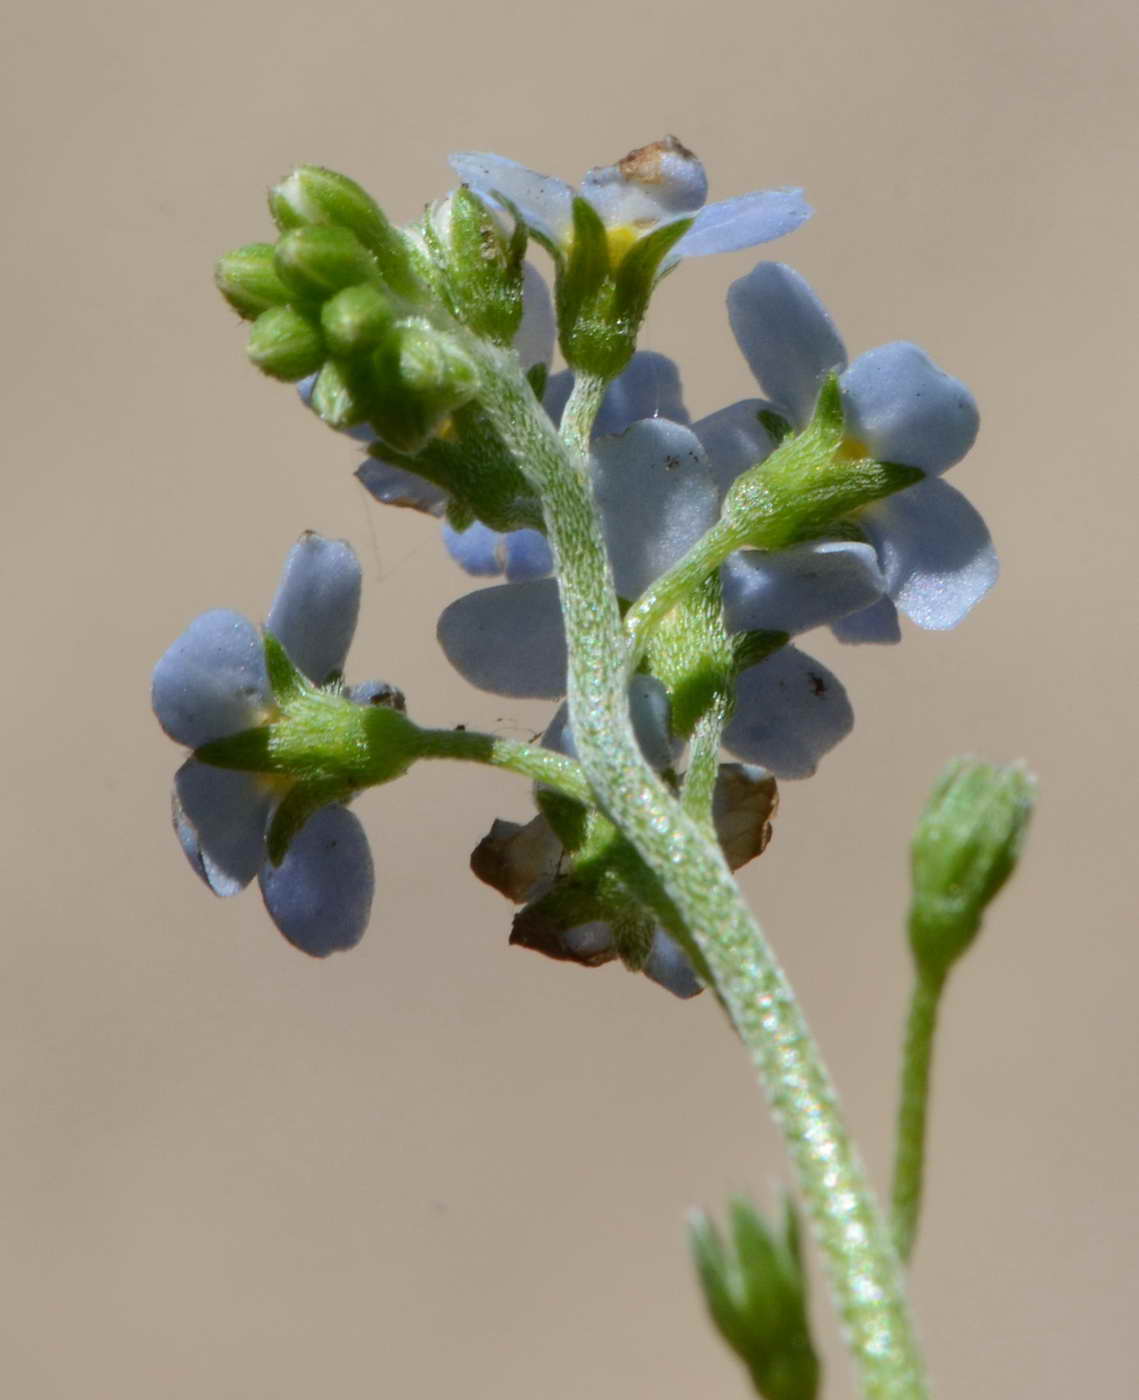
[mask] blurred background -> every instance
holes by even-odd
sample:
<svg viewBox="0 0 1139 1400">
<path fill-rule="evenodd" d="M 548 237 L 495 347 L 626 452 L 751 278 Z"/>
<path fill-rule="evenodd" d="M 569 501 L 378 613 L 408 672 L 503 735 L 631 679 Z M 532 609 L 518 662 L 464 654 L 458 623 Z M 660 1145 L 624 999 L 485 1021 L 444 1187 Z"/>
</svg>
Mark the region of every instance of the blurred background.
<svg viewBox="0 0 1139 1400">
<path fill-rule="evenodd" d="M 210 286 L 217 254 L 271 234 L 262 192 L 299 160 L 330 164 L 362 180 L 401 221 L 447 188 L 449 149 L 492 149 L 567 178 L 671 131 L 705 158 L 716 198 L 766 185 L 804 184 L 818 217 L 775 249 L 818 288 L 854 352 L 911 337 L 975 389 L 985 421 L 977 449 L 951 476 L 987 516 L 1003 555 L 1004 581 L 958 631 L 864 650 L 808 639 L 848 685 L 858 725 L 811 782 L 786 784 L 775 842 L 744 882 L 804 1001 L 880 1189 L 888 1171 L 898 1038 L 909 976 L 903 936 L 908 832 L 938 769 L 952 753 L 1027 759 L 1041 776 L 1040 809 L 1024 866 L 949 991 L 937 1070 L 932 1173 L 912 1291 L 940 1394 L 988 1397 L 1124 1394 L 1130 1384 L 1137 1239 L 1134 834 L 1136 45 L 1139 11 L 1125 2 L 741 4 L 394 5 L 213 0 L 184 5 L 24 5 L 9 13 L 6 186 L 13 246 L 5 301 L 6 481 L 3 864 L 3 1364 L 5 1393 L 21 1397 L 417 1397 L 746 1396 L 745 1380 L 706 1324 L 684 1251 L 684 1212 L 743 1190 L 768 1203 L 787 1171 L 748 1067 L 709 996 L 685 1005 L 615 967 L 589 972 L 506 947 L 511 907 L 467 873 L 467 854 L 496 815 L 524 819 L 529 801 L 519 781 L 432 765 L 358 803 L 373 840 L 380 884 L 371 931 L 354 954 L 310 963 L 275 934 L 256 894 L 213 901 L 189 870 L 168 828 L 168 787 L 179 756 L 148 711 L 150 667 L 192 616 L 215 605 L 264 614 L 286 549 L 305 526 L 351 539 L 364 561 L 367 588 L 353 671 L 400 683 L 418 719 L 529 735 L 549 708 L 476 694 L 449 671 L 434 640 L 434 618 L 470 584 L 444 557 L 432 522 L 372 504 L 352 477 L 355 452 L 244 363 L 244 332 Z M 694 416 L 752 392 L 723 315 L 723 291 L 755 261 L 744 253 L 690 263 L 661 290 L 643 343 L 680 359 Z M 814 1301 L 834 1398 L 853 1392 L 821 1288 Z"/>
</svg>

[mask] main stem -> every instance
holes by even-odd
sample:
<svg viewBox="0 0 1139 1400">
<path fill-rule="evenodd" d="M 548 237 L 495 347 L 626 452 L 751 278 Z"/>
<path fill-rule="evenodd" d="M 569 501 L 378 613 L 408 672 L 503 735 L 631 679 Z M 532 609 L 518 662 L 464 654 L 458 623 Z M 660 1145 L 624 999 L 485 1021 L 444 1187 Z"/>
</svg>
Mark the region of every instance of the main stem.
<svg viewBox="0 0 1139 1400">
<path fill-rule="evenodd" d="M 914 984 L 907 1021 L 902 1063 L 892 1195 L 891 1221 L 896 1252 L 903 1262 L 909 1262 L 916 1238 L 922 1198 L 929 1095 L 935 1032 L 944 976 L 932 976 L 919 971 Z"/>
<path fill-rule="evenodd" d="M 631 843 L 662 886 L 707 962 L 721 997 L 764 1082 L 810 1211 L 865 1395 L 872 1400 L 919 1400 L 927 1394 L 921 1359 L 908 1314 L 901 1269 L 842 1118 L 824 1065 L 783 973 L 744 902 L 715 840 L 683 810 L 644 761 L 633 735 L 628 711 L 625 636 L 587 473 L 581 467 L 588 454 L 590 408 L 601 396 L 596 381 L 579 382 L 562 422 L 566 443 L 559 440 L 512 361 L 502 354 L 488 363 L 484 404 L 508 446 L 541 493 L 558 574 L 569 655 L 568 701 L 581 765 L 600 806 Z"/>
</svg>

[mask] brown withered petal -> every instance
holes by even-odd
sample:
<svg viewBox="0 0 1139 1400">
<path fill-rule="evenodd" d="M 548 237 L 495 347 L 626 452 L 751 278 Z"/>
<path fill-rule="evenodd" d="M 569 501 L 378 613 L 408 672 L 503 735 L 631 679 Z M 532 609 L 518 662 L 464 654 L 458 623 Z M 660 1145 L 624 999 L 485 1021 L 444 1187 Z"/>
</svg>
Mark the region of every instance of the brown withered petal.
<svg viewBox="0 0 1139 1400">
<path fill-rule="evenodd" d="M 727 763 L 720 766 L 713 801 L 713 817 L 718 836 L 731 869 L 738 869 L 763 852 L 773 834 L 772 820 L 778 808 L 778 791 L 775 779 L 764 768 L 737 763 Z"/>
<path fill-rule="evenodd" d="M 474 850 L 470 860 L 471 869 L 477 877 L 515 903 L 523 903 L 551 884 L 557 875 L 564 849 L 545 817 L 540 814 L 524 825 L 496 818 L 491 829 Z"/>
</svg>

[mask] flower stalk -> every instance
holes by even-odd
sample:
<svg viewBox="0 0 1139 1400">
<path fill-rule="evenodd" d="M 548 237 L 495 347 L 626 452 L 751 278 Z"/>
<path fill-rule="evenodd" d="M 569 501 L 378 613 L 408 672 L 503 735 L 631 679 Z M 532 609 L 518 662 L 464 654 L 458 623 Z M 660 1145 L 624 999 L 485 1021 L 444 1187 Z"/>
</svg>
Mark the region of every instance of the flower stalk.
<svg viewBox="0 0 1139 1400">
<path fill-rule="evenodd" d="M 541 493 L 557 567 L 569 654 L 568 703 L 582 769 L 600 807 L 630 842 L 660 884 L 711 973 L 717 989 L 765 1085 L 809 1208 L 865 1395 L 873 1400 L 918 1400 L 926 1394 L 922 1362 L 908 1311 L 900 1265 L 842 1117 L 827 1072 L 787 980 L 743 899 L 717 845 L 671 795 L 641 756 L 633 735 L 628 708 L 625 635 L 588 480 L 579 465 L 587 410 L 570 415 L 567 444 L 558 439 L 514 363 L 482 346 L 483 405 L 504 440 Z"/>
</svg>

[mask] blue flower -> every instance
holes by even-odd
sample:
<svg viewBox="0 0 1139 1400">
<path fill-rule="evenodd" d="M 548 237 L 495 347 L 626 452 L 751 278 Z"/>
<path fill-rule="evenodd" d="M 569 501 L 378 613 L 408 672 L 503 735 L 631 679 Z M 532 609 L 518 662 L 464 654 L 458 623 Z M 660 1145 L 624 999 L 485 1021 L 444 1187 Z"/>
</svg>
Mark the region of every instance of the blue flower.
<svg viewBox="0 0 1139 1400">
<path fill-rule="evenodd" d="M 333 802 L 314 813 L 295 836 L 279 866 L 268 861 L 265 836 L 274 811 L 293 786 L 289 779 L 214 767 L 190 757 L 176 773 L 173 802 L 175 832 L 192 867 L 214 893 L 225 897 L 238 893 L 257 875 L 267 911 L 286 939 L 315 957 L 354 946 L 367 928 L 374 888 L 373 864 L 360 821 L 343 805 Z M 199 616 L 157 662 L 152 681 L 152 706 L 166 734 L 191 749 L 273 721 L 276 711 L 258 628 L 242 615 L 228 610 L 215 610 Z M 289 553 L 265 626 L 314 685 L 337 683 L 356 625 L 361 583 L 360 566 L 350 545 L 307 532 Z M 399 703 L 399 695 L 380 683 L 368 683 L 347 692 L 358 703 Z"/>
<path fill-rule="evenodd" d="M 724 486 L 710 466 L 696 430 L 662 417 L 638 421 L 620 435 L 598 438 L 593 445 L 593 483 L 618 594 L 630 601 L 683 556 L 719 518 Z M 535 698 L 560 698 L 566 689 L 566 645 L 556 581 L 551 578 L 495 585 L 463 596 L 443 611 L 438 626 L 439 641 L 452 664 L 472 684 L 494 693 Z M 881 596 L 884 585 L 873 548 L 862 542 L 821 541 L 770 554 L 741 550 L 724 569 L 726 619 L 731 630 L 775 630 L 797 634 L 868 606 Z M 829 670 L 794 646 L 787 646 L 738 677 L 735 715 L 725 734 L 725 747 L 779 777 L 797 778 L 812 775 L 820 757 L 849 732 L 854 718 L 842 685 Z"/>
<path fill-rule="evenodd" d="M 665 261 L 666 267 L 685 257 L 733 251 L 761 244 L 794 231 L 813 213 L 796 187 L 757 191 L 707 205 L 708 183 L 702 162 L 673 136 L 632 151 L 613 165 L 590 169 L 578 190 L 563 181 L 526 168 L 513 160 L 489 153 L 465 152 L 452 155 L 449 163 L 462 180 L 484 198 L 506 197 L 517 209 L 532 231 L 557 254 L 566 250 L 572 239 L 572 206 L 578 193 L 594 207 L 606 229 L 611 252 L 616 262 L 641 236 L 682 219 L 693 219 L 692 227 L 682 236 Z"/>
<path fill-rule="evenodd" d="M 767 456 L 774 444 L 755 416 L 760 409 L 772 409 L 794 428 L 803 428 L 812 416 L 820 386 L 827 375 L 838 370 L 851 454 L 919 468 L 929 479 L 859 511 L 856 520 L 875 550 L 888 597 L 831 623 L 835 634 L 843 641 L 896 641 L 900 637 L 896 608 L 924 629 L 945 629 L 957 625 L 998 578 L 998 560 L 987 529 L 979 514 L 960 493 L 937 478 L 966 454 L 976 438 L 979 419 L 975 402 L 967 387 L 938 368 L 924 351 L 909 342 L 892 342 L 865 353 L 848 365 L 844 344 L 822 304 L 802 277 L 784 264 L 762 263 L 728 290 L 729 316 L 738 344 L 770 402 L 750 400 L 722 411 L 695 428 L 720 473 L 734 475 Z"/>
</svg>

